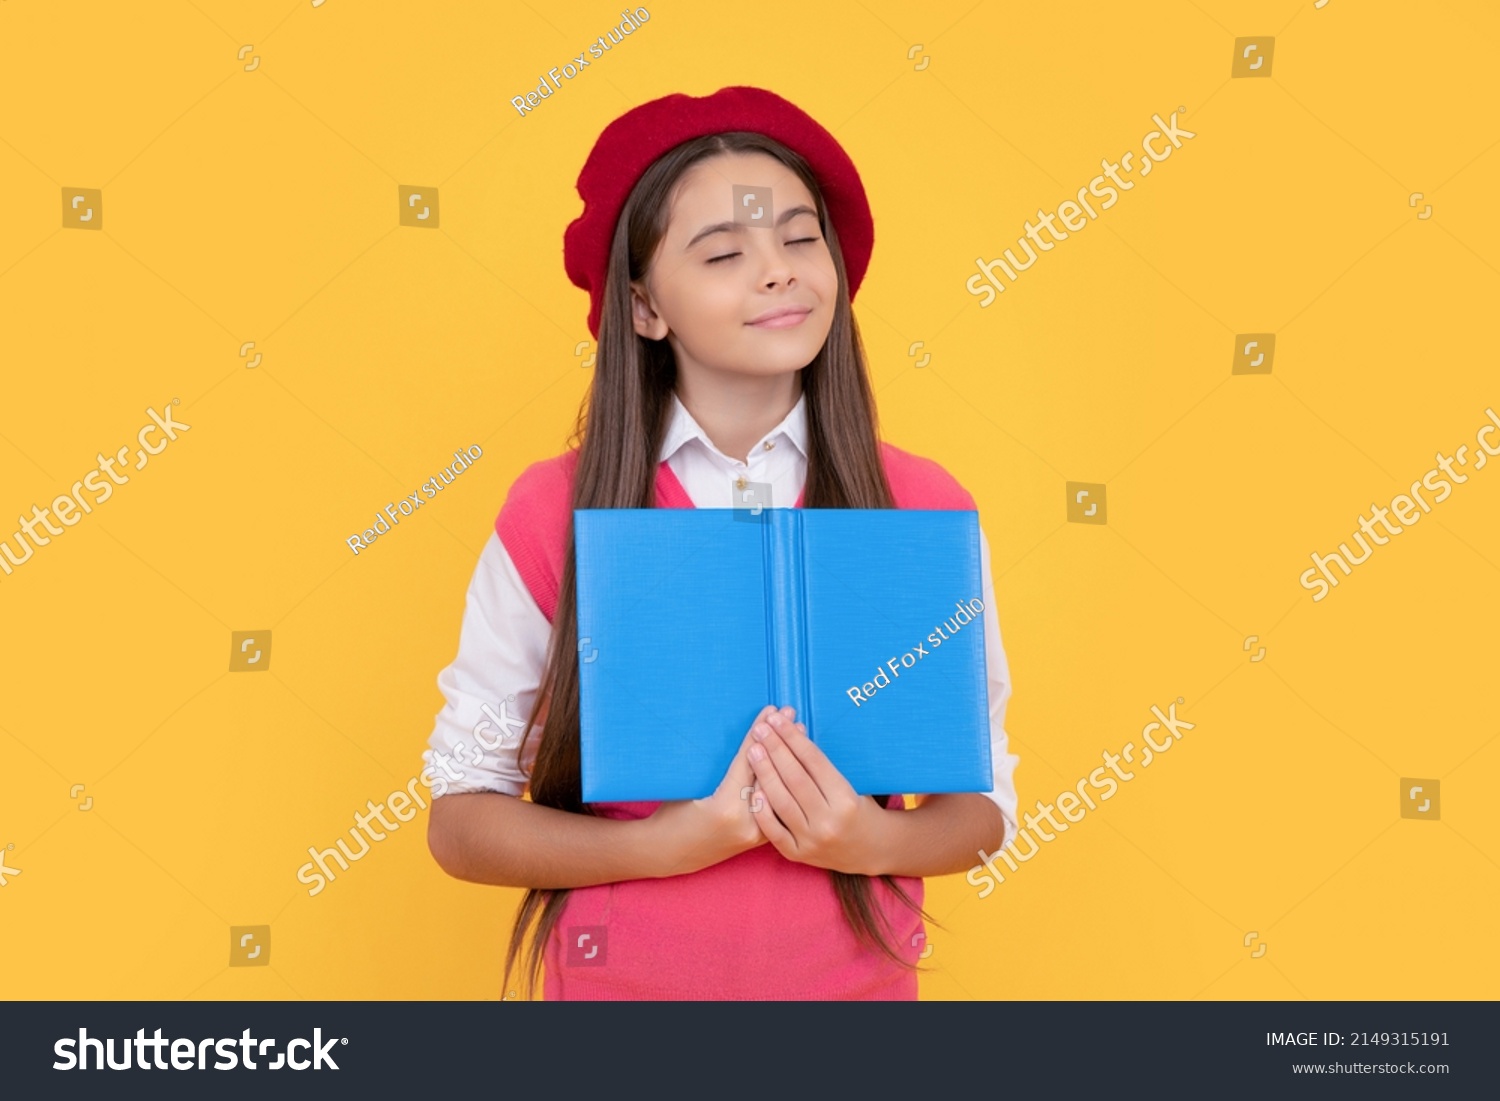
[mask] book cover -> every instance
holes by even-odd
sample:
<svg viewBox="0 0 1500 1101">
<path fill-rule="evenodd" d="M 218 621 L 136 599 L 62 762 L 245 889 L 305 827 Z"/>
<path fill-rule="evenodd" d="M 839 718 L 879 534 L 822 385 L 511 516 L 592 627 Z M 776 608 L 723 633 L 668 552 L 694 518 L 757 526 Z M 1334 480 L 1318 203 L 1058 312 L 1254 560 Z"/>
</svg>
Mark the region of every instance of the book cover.
<svg viewBox="0 0 1500 1101">
<path fill-rule="evenodd" d="M 761 509 L 597 509 L 573 511 L 577 582 L 583 800 L 594 802 L 704 798 L 717 787 L 754 718 L 765 705 L 792 706 L 813 740 L 859 794 L 982 792 L 993 789 L 978 522 L 974 510 Z"/>
</svg>

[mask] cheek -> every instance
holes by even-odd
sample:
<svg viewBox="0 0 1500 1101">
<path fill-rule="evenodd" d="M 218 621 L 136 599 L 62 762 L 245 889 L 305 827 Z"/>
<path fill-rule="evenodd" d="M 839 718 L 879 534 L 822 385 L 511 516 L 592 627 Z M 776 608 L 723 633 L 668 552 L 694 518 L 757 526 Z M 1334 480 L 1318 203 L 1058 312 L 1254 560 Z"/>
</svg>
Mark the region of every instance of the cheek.
<svg viewBox="0 0 1500 1101">
<path fill-rule="evenodd" d="M 674 273 L 670 285 L 663 285 L 658 292 L 664 312 L 672 319 L 689 324 L 705 312 L 715 309 L 714 300 L 717 296 L 712 280 L 699 269 L 688 267 Z"/>
<path fill-rule="evenodd" d="M 712 274 L 710 269 L 685 269 L 674 283 L 670 295 L 662 298 L 662 306 L 674 331 L 690 344 L 708 341 L 723 341 L 727 330 L 739 332 L 745 308 L 743 288 L 721 274 Z"/>
<path fill-rule="evenodd" d="M 688 323 L 700 326 L 718 328 L 725 324 L 739 325 L 743 321 L 745 289 L 731 278 L 726 278 L 723 273 L 711 273 L 711 269 L 691 281 L 686 297 L 690 303 L 691 317 Z"/>
<path fill-rule="evenodd" d="M 829 299 L 837 292 L 838 284 L 838 277 L 831 255 L 825 250 L 819 258 L 817 263 L 811 266 L 808 275 L 809 281 L 814 283 L 819 293 L 825 300 Z"/>
</svg>

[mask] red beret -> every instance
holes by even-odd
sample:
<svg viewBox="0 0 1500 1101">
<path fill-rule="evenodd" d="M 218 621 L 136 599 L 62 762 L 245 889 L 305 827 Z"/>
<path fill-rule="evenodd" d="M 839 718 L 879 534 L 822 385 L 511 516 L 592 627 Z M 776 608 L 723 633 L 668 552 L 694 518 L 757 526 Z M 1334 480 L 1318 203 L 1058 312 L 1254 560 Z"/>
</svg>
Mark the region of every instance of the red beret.
<svg viewBox="0 0 1500 1101">
<path fill-rule="evenodd" d="M 597 340 L 609 249 L 621 209 L 640 176 L 660 155 L 693 138 L 724 131 L 755 131 L 777 140 L 802 156 L 809 164 L 819 184 L 842 249 L 851 301 L 867 269 L 873 245 L 873 220 L 857 168 L 834 137 L 808 114 L 778 95 L 757 87 L 732 85 L 704 98 L 675 93 L 638 106 L 611 122 L 599 136 L 576 182 L 584 212 L 568 226 L 564 236 L 564 264 L 570 280 L 591 295 L 588 327 Z"/>
</svg>

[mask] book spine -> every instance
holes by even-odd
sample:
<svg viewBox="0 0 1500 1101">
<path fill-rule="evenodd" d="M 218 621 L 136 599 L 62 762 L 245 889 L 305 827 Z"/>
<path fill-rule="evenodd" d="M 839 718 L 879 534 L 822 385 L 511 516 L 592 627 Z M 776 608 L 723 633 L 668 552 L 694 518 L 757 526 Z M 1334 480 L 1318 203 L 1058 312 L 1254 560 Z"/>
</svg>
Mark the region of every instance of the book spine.
<svg viewBox="0 0 1500 1101">
<path fill-rule="evenodd" d="M 815 736 L 808 708 L 805 579 L 803 559 L 802 514 L 800 509 L 765 509 L 764 533 L 767 588 L 766 597 L 770 685 L 770 704 L 794 707 L 797 720 L 807 726 L 810 738 Z"/>
</svg>

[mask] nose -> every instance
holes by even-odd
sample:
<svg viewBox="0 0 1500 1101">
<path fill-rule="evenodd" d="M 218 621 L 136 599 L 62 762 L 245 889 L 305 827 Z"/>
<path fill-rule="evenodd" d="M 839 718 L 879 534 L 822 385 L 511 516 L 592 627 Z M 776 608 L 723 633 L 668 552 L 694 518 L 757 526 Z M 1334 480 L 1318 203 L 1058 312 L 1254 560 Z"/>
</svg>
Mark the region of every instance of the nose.
<svg viewBox="0 0 1500 1101">
<path fill-rule="evenodd" d="M 761 281 L 763 288 L 773 288 L 778 285 L 794 286 L 797 280 L 793 270 L 791 250 L 781 244 L 776 230 L 766 229 L 750 233 L 751 238 L 761 238 L 751 252 L 761 268 Z"/>
<path fill-rule="evenodd" d="M 767 288 L 772 288 L 778 284 L 793 285 L 796 279 L 789 260 L 784 251 L 773 245 L 764 263 L 762 278 L 763 285 Z"/>
</svg>

